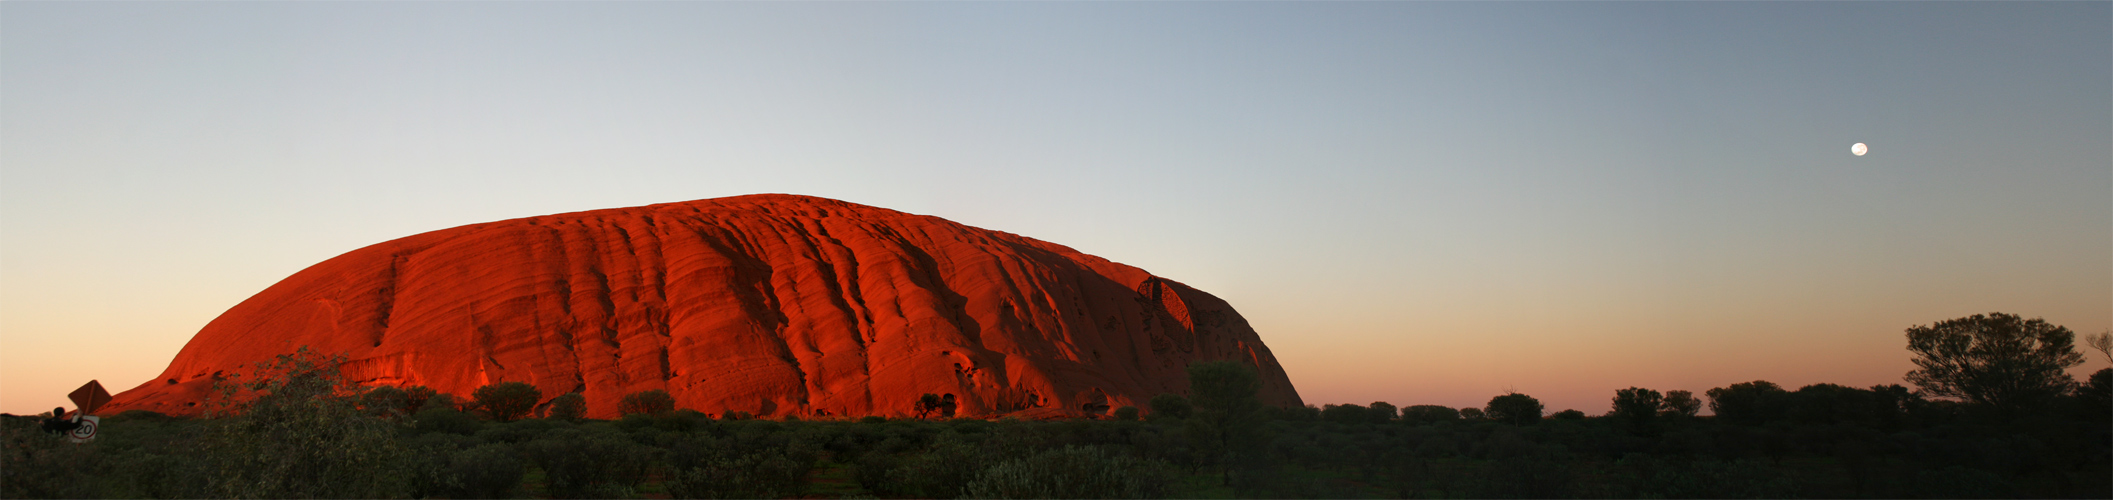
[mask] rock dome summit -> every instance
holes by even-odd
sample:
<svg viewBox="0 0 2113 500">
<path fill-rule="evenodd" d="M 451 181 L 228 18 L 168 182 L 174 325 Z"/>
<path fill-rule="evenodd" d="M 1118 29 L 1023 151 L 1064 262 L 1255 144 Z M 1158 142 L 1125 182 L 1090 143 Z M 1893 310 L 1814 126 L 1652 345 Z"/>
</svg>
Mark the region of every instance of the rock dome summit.
<svg viewBox="0 0 2113 500">
<path fill-rule="evenodd" d="M 256 365 L 300 348 L 345 356 L 342 374 L 364 385 L 425 386 L 463 398 L 482 385 L 510 381 L 533 383 L 547 400 L 571 391 L 585 395 L 589 417 L 614 418 L 620 397 L 634 392 L 664 388 L 682 407 L 712 414 L 739 410 L 762 416 L 909 416 L 921 394 L 952 394 L 961 416 L 1084 416 L 1186 390 L 1185 366 L 1194 361 L 1233 360 L 1253 365 L 1261 377 L 1263 403 L 1287 407 L 1303 403 L 1258 333 L 1224 301 L 1178 282 L 1052 243 L 923 216 L 821 198 L 787 195 L 754 195 L 503 220 L 428 232 L 361 248 L 304 269 L 224 312 L 194 336 L 159 377 L 118 395 L 105 412 L 137 409 L 188 415 L 203 410 L 216 378 L 248 373 Z"/>
</svg>

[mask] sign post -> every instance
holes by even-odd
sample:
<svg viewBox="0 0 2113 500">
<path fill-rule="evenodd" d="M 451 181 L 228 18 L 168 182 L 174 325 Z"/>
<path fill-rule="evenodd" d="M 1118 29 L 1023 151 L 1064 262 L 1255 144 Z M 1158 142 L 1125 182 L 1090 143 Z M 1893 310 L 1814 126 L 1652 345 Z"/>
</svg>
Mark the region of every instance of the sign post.
<svg viewBox="0 0 2113 500">
<path fill-rule="evenodd" d="M 68 395 L 69 399 L 77 405 L 74 421 L 80 424 L 67 434 L 69 440 L 76 443 L 82 443 L 93 440 L 96 436 L 99 426 L 99 416 L 89 415 L 111 400 L 112 396 L 95 380 L 91 381 Z"/>
</svg>

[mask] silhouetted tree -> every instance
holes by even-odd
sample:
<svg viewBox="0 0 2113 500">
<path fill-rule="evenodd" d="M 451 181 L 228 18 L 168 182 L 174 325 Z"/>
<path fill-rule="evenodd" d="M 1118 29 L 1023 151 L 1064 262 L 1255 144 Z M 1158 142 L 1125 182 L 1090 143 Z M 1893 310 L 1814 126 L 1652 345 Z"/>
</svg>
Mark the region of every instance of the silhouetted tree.
<svg viewBox="0 0 2113 500">
<path fill-rule="evenodd" d="M 2113 367 L 2095 371 L 2077 390 L 2077 400 L 2083 409 L 2082 415 L 2084 419 L 2104 425 L 2113 419 Z"/>
<path fill-rule="evenodd" d="M 1124 421 L 1133 421 L 1138 420 L 1139 414 L 1139 409 L 1134 406 L 1123 406 L 1115 409 L 1113 413 L 1115 420 Z"/>
<path fill-rule="evenodd" d="M 558 396 L 552 400 L 548 414 L 548 418 L 561 420 L 574 421 L 584 418 L 586 409 L 584 396 L 576 391 Z"/>
<path fill-rule="evenodd" d="M 2083 356 L 2074 349 L 2074 334 L 2067 329 L 2036 318 L 2028 320 L 2006 313 L 1992 313 L 1944 321 L 1928 326 L 1915 326 L 1907 329 L 1908 347 L 1916 356 L 1912 361 L 1920 368 L 1909 372 L 1905 377 L 1927 394 L 1961 399 L 1969 403 L 1992 408 L 2003 414 L 2010 414 L 2051 401 L 2069 391 L 2075 384 L 2064 369 L 2083 363 Z"/>
<path fill-rule="evenodd" d="M 1622 422 L 1633 432 L 1643 433 L 1651 430 L 1664 401 L 1662 394 L 1654 390 L 1635 387 L 1619 390 L 1612 401 L 1612 410 L 1608 415 Z"/>
<path fill-rule="evenodd" d="M 1785 413 L 1788 393 L 1779 386 L 1770 382 L 1757 380 L 1709 390 L 1705 394 L 1710 398 L 1709 407 L 1717 418 L 1730 423 L 1757 424 L 1780 419 Z"/>
<path fill-rule="evenodd" d="M 417 385 L 402 389 L 405 396 L 405 413 L 414 414 L 421 410 L 436 395 L 436 391 L 428 387 L 421 385 Z"/>
<path fill-rule="evenodd" d="M 1675 390 L 1666 392 L 1661 408 L 1661 415 L 1674 418 L 1684 418 L 1693 417 L 1698 414 L 1702 404 L 1690 391 L 1682 390 Z"/>
<path fill-rule="evenodd" d="M 484 411 L 493 419 L 500 422 L 510 422 L 528 415 L 540 401 L 540 391 L 532 385 L 521 382 L 502 382 L 497 384 L 487 385 L 477 389 L 471 394 L 476 406 Z"/>
<path fill-rule="evenodd" d="M 1831 384 L 1821 383 L 1806 386 L 1790 394 L 1788 417 L 1794 421 L 1807 424 L 1849 423 L 1868 426 L 1876 423 L 1880 395 L 1867 390 Z"/>
<path fill-rule="evenodd" d="M 1458 410 L 1458 415 L 1461 420 L 1472 421 L 1483 420 L 1486 416 L 1482 409 L 1471 407 L 1465 407 Z"/>
<path fill-rule="evenodd" d="M 929 418 L 937 414 L 942 403 L 940 395 L 930 393 L 926 393 L 921 395 L 915 405 L 914 414 L 915 418 Z"/>
<path fill-rule="evenodd" d="M 1148 404 L 1153 418 L 1168 418 L 1187 419 L 1192 413 L 1192 406 L 1188 400 L 1182 396 L 1171 394 L 1161 394 L 1151 399 Z"/>
<path fill-rule="evenodd" d="M 1398 410 L 1394 405 L 1381 401 L 1376 401 L 1367 407 L 1367 417 L 1372 423 L 1379 424 L 1390 422 L 1396 418 Z"/>
<path fill-rule="evenodd" d="M 624 415 L 638 414 L 661 415 L 674 411 L 675 402 L 671 395 L 664 390 L 656 389 L 633 393 L 625 396 L 619 402 L 619 414 Z"/>
<path fill-rule="evenodd" d="M 1582 411 L 1571 409 L 1567 409 L 1553 414 L 1550 416 L 1555 419 L 1566 420 L 1583 420 L 1586 416 Z"/>
<path fill-rule="evenodd" d="M 1406 423 L 1419 425 L 1447 421 L 1456 421 L 1462 418 L 1460 410 L 1448 407 L 1435 405 L 1413 405 L 1402 410 L 1400 419 Z"/>
<path fill-rule="evenodd" d="M 2086 334 L 2086 345 L 2100 352 L 2109 362 L 2113 362 L 2113 330 L 2094 334 Z"/>
<path fill-rule="evenodd" d="M 1527 395 L 1516 393 L 1509 393 L 1492 398 L 1487 404 L 1485 410 L 1487 417 L 1516 425 L 1528 425 L 1536 423 L 1542 418 L 1543 406 L 1538 400 Z"/>
<path fill-rule="evenodd" d="M 1335 405 L 1324 405 L 1321 411 L 1323 420 L 1346 425 L 1368 422 L 1367 408 L 1355 404 Z"/>
</svg>

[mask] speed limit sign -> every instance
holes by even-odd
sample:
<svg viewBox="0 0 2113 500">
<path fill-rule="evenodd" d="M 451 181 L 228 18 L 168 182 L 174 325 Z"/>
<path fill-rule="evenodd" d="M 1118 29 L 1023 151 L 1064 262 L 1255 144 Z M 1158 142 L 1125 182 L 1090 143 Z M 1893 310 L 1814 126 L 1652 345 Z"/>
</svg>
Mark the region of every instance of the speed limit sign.
<svg viewBox="0 0 2113 500">
<path fill-rule="evenodd" d="M 79 425 L 67 434 L 68 439 L 75 443 L 84 443 L 93 440 L 96 436 L 99 425 L 99 416 L 80 415 L 75 418 Z"/>
</svg>

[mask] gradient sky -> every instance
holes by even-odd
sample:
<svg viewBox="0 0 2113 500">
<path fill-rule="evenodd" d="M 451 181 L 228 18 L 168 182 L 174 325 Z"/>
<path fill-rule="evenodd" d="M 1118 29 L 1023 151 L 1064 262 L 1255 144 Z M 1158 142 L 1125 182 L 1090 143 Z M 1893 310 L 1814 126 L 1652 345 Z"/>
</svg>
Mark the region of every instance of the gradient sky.
<svg viewBox="0 0 2113 500">
<path fill-rule="evenodd" d="M 1509 389 L 1598 415 L 1621 387 L 1697 391 L 1760 378 L 1784 385 L 1904 383 L 1906 327 L 1995 310 L 2043 318 L 2082 334 L 2106 330 L 2113 317 L 2113 3 L 516 3 L 0 2 L 0 412 L 45 412 L 90 378 L 120 392 L 156 376 L 200 327 L 229 307 L 304 267 L 362 246 L 431 230 L 509 218 L 756 193 L 803 193 L 928 215 L 1055 242 L 1179 280 L 1229 300 L 1261 333 L 1307 402 L 1478 405 Z M 2109 365 L 2094 352 L 2080 374 Z"/>
</svg>

